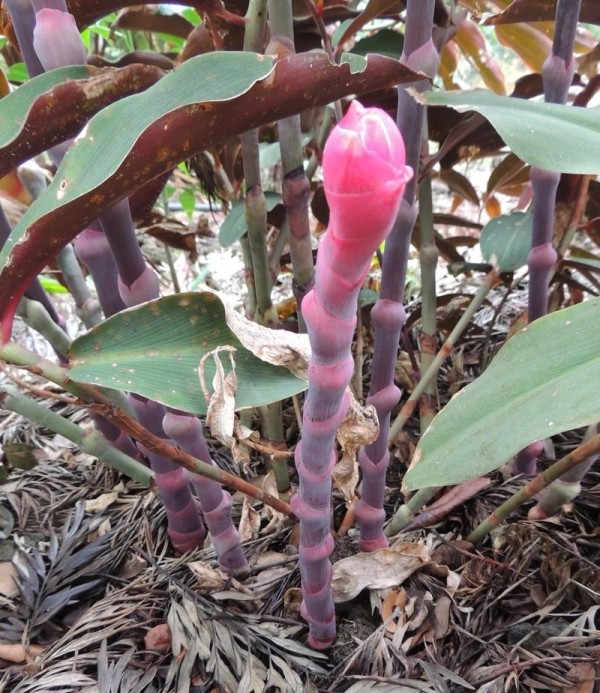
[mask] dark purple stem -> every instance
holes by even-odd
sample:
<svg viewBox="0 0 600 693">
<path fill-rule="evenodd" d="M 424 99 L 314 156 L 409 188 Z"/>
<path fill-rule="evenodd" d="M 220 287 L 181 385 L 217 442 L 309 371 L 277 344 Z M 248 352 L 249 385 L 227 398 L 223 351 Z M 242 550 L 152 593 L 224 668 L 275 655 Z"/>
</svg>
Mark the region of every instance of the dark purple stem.
<svg viewBox="0 0 600 693">
<path fill-rule="evenodd" d="M 240 536 L 232 520 L 231 512 L 232 496 L 217 482 L 197 474 L 185 473 L 196 489 L 206 524 L 221 567 L 226 572 L 239 574 L 247 571 L 248 565 L 242 550 Z M 179 412 L 167 410 L 162 423 L 165 433 L 185 452 L 215 467 L 204 437 L 202 423 L 198 418 Z"/>
<path fill-rule="evenodd" d="M 4 0 L 4 4 L 9 12 L 22 56 L 25 63 L 30 77 L 32 78 L 43 73 L 44 69 L 33 47 L 32 35 L 35 24 L 35 12 L 30 0 Z"/>
<path fill-rule="evenodd" d="M 558 255 L 552 244 L 555 213 L 556 193 L 560 179 L 560 173 L 531 167 L 531 182 L 534 195 L 533 208 L 533 225 L 532 246 L 528 258 L 529 275 L 528 300 L 528 319 L 530 323 L 546 314 L 548 309 L 548 288 Z M 565 104 L 574 73 L 573 49 L 581 4 L 581 0 L 558 0 L 556 8 L 555 34 L 551 53 L 544 63 L 542 71 L 545 98 L 547 102 Z M 518 474 L 534 475 L 537 471 L 537 458 L 541 449 L 539 443 L 534 443 L 518 453 L 514 460 L 513 471 Z"/>
<path fill-rule="evenodd" d="M 126 307 L 118 291 L 118 274 L 115 262 L 105 234 L 100 230 L 93 228 L 87 228 L 78 235 L 74 243 L 75 251 L 80 261 L 84 263 L 92 276 L 100 304 L 106 317 L 116 314 Z"/>
<path fill-rule="evenodd" d="M 138 444 L 139 448 L 148 459 L 155 476 L 156 483 L 167 515 L 169 536 L 174 547 L 181 552 L 192 550 L 202 545 L 206 534 L 190 489 L 185 470 L 159 455 Z M 166 409 L 160 404 L 132 395 L 130 401 L 141 424 L 146 428 L 163 439 L 168 439 L 162 424 Z"/>
<path fill-rule="evenodd" d="M 388 546 L 389 542 L 382 532 L 385 515 L 383 507 L 386 473 L 389 462 L 388 440 L 391 410 L 400 401 L 401 391 L 393 382 L 401 332 L 406 317 L 403 305 L 407 263 L 411 236 L 417 215 L 416 194 L 418 179 L 416 173 L 406 186 L 398 216 L 386 244 L 383 260 L 381 294 L 372 311 L 375 336 L 369 397 L 367 401 L 375 406 L 380 426 L 378 438 L 359 452 L 359 461 L 363 476 L 362 496 L 356 507 L 356 514 L 360 529 L 360 546 L 362 551 L 371 551 Z M 402 61 L 411 66 L 433 76 L 436 71 L 438 55 L 432 40 L 433 19 L 435 0 L 408 0 L 404 46 Z M 397 124 L 405 143 L 407 164 L 417 173 L 419 165 L 425 109 L 407 91 L 408 86 L 422 93 L 429 88 L 429 81 L 424 80 L 398 88 Z"/>
</svg>

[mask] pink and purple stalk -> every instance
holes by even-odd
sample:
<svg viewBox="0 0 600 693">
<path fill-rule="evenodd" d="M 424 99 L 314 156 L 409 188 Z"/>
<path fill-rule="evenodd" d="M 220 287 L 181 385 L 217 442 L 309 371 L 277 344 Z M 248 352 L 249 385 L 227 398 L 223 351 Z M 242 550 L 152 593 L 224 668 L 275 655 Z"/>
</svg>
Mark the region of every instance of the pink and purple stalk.
<svg viewBox="0 0 600 693">
<path fill-rule="evenodd" d="M 329 226 L 319 250 L 314 288 L 304 297 L 303 310 L 312 349 L 308 372 L 309 387 L 304 407 L 302 437 L 295 451 L 295 461 L 299 476 L 299 492 L 292 498 L 291 505 L 300 522 L 300 563 L 303 593 L 302 614 L 309 624 L 309 644 L 318 649 L 327 648 L 334 642 L 336 632 L 334 607 L 331 589 L 332 566 L 329 560 L 333 545 L 330 529 L 331 494 L 331 472 L 336 460 L 335 435 L 346 414 L 349 403 L 346 389 L 352 377 L 353 367 L 351 344 L 356 323 L 357 297 L 375 251 L 387 236 L 397 215 L 405 185 L 413 171 L 405 165 L 405 152 L 403 140 L 393 120 L 380 109 L 363 107 L 355 100 L 327 141 L 323 156 L 323 171 L 325 190 L 330 210 Z"/>
<path fill-rule="evenodd" d="M 401 393 L 394 380 L 401 331 L 406 319 L 403 303 L 410 241 L 417 214 L 417 181 L 415 175 L 405 187 L 399 212 L 387 242 L 383 259 L 381 293 L 371 313 L 375 334 L 368 403 L 376 407 L 380 427 L 377 439 L 360 451 L 358 458 L 362 472 L 362 495 L 356 507 L 356 515 L 360 531 L 360 548 L 364 551 L 371 551 L 388 546 L 388 541 L 383 532 L 385 513 L 383 508 L 386 472 L 389 464 L 388 440 L 390 428 L 390 415 L 393 408 L 400 401 Z M 414 69 L 433 76 L 436 72 L 438 55 L 432 40 L 432 34 L 435 0 L 408 0 L 402 61 Z M 430 88 L 429 80 L 398 86 L 397 126 L 406 143 L 406 162 L 417 172 L 419 165 L 425 109 L 407 90 L 409 86 L 420 93 Z"/>
</svg>

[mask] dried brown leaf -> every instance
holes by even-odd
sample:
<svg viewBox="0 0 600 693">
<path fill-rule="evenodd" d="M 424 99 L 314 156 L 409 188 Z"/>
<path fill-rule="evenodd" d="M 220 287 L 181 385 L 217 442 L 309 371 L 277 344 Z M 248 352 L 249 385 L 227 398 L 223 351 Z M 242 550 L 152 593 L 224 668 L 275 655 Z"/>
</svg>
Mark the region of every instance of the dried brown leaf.
<svg viewBox="0 0 600 693">
<path fill-rule="evenodd" d="M 12 561 L 2 561 L 0 564 L 0 595 L 3 595 L 7 597 L 12 597 L 18 592 L 16 584 L 17 573 L 15 565 Z"/>
<path fill-rule="evenodd" d="M 146 634 L 144 638 L 144 645 L 146 649 L 162 653 L 166 652 L 170 649 L 172 640 L 171 631 L 167 623 L 161 623 L 151 628 Z"/>
<path fill-rule="evenodd" d="M 573 682 L 573 685 L 563 689 L 563 693 L 593 693 L 596 679 L 595 665 L 590 662 L 579 662 L 571 667 L 567 673 L 566 678 Z"/>
<path fill-rule="evenodd" d="M 241 541 L 243 542 L 258 538 L 260 528 L 261 520 L 259 511 L 253 510 L 249 497 L 245 495 L 242 508 L 242 513 L 238 529 Z"/>
<path fill-rule="evenodd" d="M 46 648 L 39 645 L 31 644 L 27 648 L 20 643 L 0 643 L 0 658 L 15 663 L 19 663 L 28 661 L 40 655 Z"/>
<path fill-rule="evenodd" d="M 220 570 L 212 567 L 204 561 L 194 561 L 187 564 L 187 566 L 192 572 L 197 579 L 199 592 L 208 593 L 222 590 L 227 582 L 227 576 Z"/>
<path fill-rule="evenodd" d="M 235 362 L 233 355 L 235 348 L 228 346 L 223 346 L 209 352 L 201 359 L 198 369 L 199 376 L 202 388 L 208 403 L 206 422 L 213 436 L 229 448 L 233 448 L 236 442 L 233 436 L 235 416 L 235 397 L 237 389 L 237 377 L 235 373 Z M 210 396 L 206 387 L 204 371 L 206 361 L 210 358 L 214 359 L 216 370 L 212 383 L 214 392 Z M 226 374 L 219 355 L 221 351 L 228 352 L 232 369 Z"/>
<path fill-rule="evenodd" d="M 371 553 L 361 553 L 342 559 L 334 564 L 332 586 L 335 603 L 349 601 L 355 597 L 364 589 L 380 589 L 400 586 L 403 581 L 417 570 L 430 561 L 429 553 L 426 545 L 406 543 L 396 547 L 380 549 Z"/>
</svg>

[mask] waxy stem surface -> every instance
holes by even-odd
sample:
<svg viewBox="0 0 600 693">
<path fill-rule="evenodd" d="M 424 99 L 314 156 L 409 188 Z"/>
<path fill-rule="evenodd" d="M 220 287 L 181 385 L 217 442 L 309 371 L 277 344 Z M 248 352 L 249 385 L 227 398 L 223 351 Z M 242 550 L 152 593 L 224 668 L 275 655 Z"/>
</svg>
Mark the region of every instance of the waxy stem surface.
<svg viewBox="0 0 600 693">
<path fill-rule="evenodd" d="M 331 473 L 336 461 L 335 434 L 345 417 L 349 403 L 346 390 L 353 373 L 351 346 L 356 322 L 357 296 L 375 251 L 390 231 L 399 207 L 404 187 L 413 172 L 403 164 L 405 155 L 402 138 L 393 121 L 380 109 L 364 109 L 356 100 L 328 140 L 323 159 L 325 189 L 330 208 L 330 225 L 319 250 L 316 269 L 315 287 L 304 297 L 303 310 L 312 349 L 308 373 L 309 387 L 303 414 L 303 435 L 294 455 L 299 477 L 299 492 L 292 498 L 291 505 L 300 522 L 300 561 L 303 595 L 301 613 L 310 625 L 309 644 L 318 649 L 329 647 L 335 639 L 335 615 L 331 586 L 332 566 L 329 560 L 333 545 L 330 529 L 331 497 Z"/>
</svg>

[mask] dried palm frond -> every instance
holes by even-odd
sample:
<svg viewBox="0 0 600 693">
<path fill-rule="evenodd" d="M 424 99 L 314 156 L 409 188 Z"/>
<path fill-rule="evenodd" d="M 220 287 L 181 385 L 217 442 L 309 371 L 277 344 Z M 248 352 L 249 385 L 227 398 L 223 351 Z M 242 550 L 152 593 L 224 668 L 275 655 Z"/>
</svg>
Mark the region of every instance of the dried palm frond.
<svg viewBox="0 0 600 693">
<path fill-rule="evenodd" d="M 197 670 L 197 675 L 206 683 L 212 680 L 223 687 L 242 693 L 260 692 L 272 686 L 276 690 L 302 690 L 301 673 L 327 674 L 322 665 L 326 657 L 299 643 L 295 638 L 303 627 L 297 624 L 288 624 L 249 615 L 232 615 L 220 607 L 178 588 L 172 590 L 172 603 L 168 618 L 172 638 L 173 658 L 166 677 L 165 690 L 181 693 L 189 692 L 192 673 Z"/>
<path fill-rule="evenodd" d="M 136 649 L 134 645 L 120 657 L 110 664 L 106 640 L 103 640 L 98 657 L 98 693 L 157 693 L 157 689 L 152 685 L 157 673 L 157 668 L 152 666 L 145 670 L 138 668 L 129 667 L 136 654 Z"/>
<path fill-rule="evenodd" d="M 96 594 L 106 582 L 107 577 L 97 577 L 109 571 L 114 562 L 114 552 L 109 551 L 110 533 L 105 534 L 88 543 L 91 522 L 84 518 L 83 504 L 78 504 L 71 521 L 65 524 L 59 536 L 52 530 L 48 547 L 44 555 L 38 548 L 28 549 L 24 541 L 15 536 L 16 550 L 13 559 L 18 575 L 17 585 L 19 593 L 14 599 L 15 609 L 0 608 L 0 638 L 5 642 L 23 642 L 24 646 L 40 638 L 43 632 L 48 636 L 48 631 L 60 627 L 54 620 L 67 605 Z"/>
</svg>

